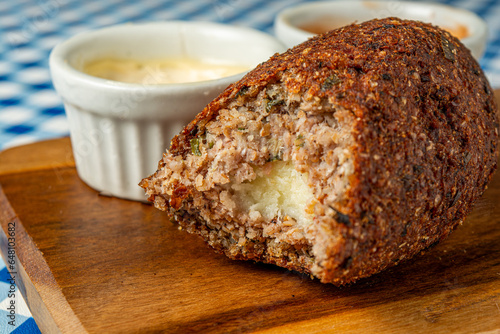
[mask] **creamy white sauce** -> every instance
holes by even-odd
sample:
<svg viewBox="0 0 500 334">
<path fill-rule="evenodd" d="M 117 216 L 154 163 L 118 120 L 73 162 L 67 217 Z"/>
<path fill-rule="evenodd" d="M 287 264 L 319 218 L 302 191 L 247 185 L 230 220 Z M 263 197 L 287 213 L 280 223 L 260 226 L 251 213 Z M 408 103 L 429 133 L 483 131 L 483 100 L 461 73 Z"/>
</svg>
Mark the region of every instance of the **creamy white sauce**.
<svg viewBox="0 0 500 334">
<path fill-rule="evenodd" d="M 129 83 L 150 84 L 164 84 L 193 82 L 211 80 L 233 75 L 248 70 L 248 66 L 241 65 L 212 63 L 193 59 L 164 59 L 143 61 L 126 59 L 112 58 L 105 58 L 96 60 L 85 65 L 83 71 L 88 74 L 97 77 L 105 79 Z"/>
</svg>

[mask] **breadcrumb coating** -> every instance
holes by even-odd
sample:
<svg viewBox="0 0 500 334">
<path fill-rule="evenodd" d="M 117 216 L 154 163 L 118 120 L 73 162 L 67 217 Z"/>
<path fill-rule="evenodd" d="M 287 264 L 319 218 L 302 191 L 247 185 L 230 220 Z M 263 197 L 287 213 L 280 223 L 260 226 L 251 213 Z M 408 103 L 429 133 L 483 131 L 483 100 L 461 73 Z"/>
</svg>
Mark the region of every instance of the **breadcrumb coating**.
<svg viewBox="0 0 500 334">
<path fill-rule="evenodd" d="M 480 67 L 460 41 L 442 29 L 424 23 L 394 18 L 387 18 L 354 24 L 319 35 L 267 61 L 230 86 L 212 102 L 176 137 L 160 162 L 158 171 L 140 183 L 155 206 L 165 211 L 187 231 L 201 235 L 210 246 L 234 259 L 256 260 L 311 274 L 326 283 L 341 285 L 369 276 L 409 258 L 445 237 L 463 221 L 485 189 L 496 167 L 498 138 L 497 109 L 491 88 Z"/>
</svg>

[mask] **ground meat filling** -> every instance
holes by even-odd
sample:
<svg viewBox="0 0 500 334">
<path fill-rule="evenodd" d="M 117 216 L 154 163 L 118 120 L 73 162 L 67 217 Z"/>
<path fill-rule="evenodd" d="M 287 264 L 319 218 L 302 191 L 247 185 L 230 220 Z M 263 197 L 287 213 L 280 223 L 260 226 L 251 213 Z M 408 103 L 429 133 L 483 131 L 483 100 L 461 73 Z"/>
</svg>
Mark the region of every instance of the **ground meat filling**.
<svg viewBox="0 0 500 334">
<path fill-rule="evenodd" d="M 184 159 L 166 152 L 163 161 L 166 166 L 157 177 L 164 180 L 155 191 L 172 196 L 168 200 L 178 221 L 189 231 L 200 234 L 215 248 L 234 258 L 247 258 L 247 254 L 252 253 L 252 259 L 265 259 L 269 262 L 310 270 L 314 264 L 316 255 L 311 246 L 317 232 L 315 221 L 331 218 L 331 214 L 327 215 L 343 195 L 348 184 L 348 176 L 353 173 L 351 147 L 353 140 L 351 136 L 352 122 L 351 113 L 340 108 L 336 109 L 320 99 L 305 101 L 299 94 L 289 94 L 281 84 L 272 84 L 259 92 L 257 96 L 239 99 L 220 111 L 216 119 L 206 124 L 204 130 L 191 140 L 191 153 Z M 191 191 L 189 197 L 178 203 L 174 200 L 180 184 Z M 180 217 L 178 212 L 184 212 L 186 217 Z M 158 207 L 166 207 L 161 203 L 156 203 Z M 205 221 L 193 218 L 198 215 Z"/>
<path fill-rule="evenodd" d="M 255 260 L 309 273 L 326 283 L 346 284 L 371 275 L 411 257 L 446 237 L 463 221 L 485 189 L 495 169 L 498 155 L 498 129 L 497 108 L 491 88 L 479 65 L 459 40 L 439 28 L 420 22 L 386 18 L 346 26 L 315 37 L 281 54 L 276 54 L 227 88 L 175 137 L 154 174 L 142 180 L 140 184 L 158 208 L 165 211 L 187 231 L 201 235 L 209 245 L 233 259 Z"/>
</svg>

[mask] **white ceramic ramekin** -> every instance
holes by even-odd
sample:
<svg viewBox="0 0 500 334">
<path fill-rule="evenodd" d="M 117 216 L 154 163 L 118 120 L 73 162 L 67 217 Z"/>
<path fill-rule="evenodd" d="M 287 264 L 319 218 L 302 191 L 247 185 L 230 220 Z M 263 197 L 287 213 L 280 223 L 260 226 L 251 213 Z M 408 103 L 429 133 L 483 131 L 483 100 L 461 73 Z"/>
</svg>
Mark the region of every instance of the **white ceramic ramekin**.
<svg viewBox="0 0 500 334">
<path fill-rule="evenodd" d="M 340 27 L 355 22 L 363 22 L 374 18 L 395 17 L 423 21 L 445 28 L 456 29 L 466 29 L 468 35 L 461 39 L 462 43 L 471 50 L 474 57 L 478 60 L 483 54 L 485 49 L 487 37 L 487 25 L 485 21 L 475 14 L 467 10 L 430 2 L 384 1 L 346 1 L 340 0 L 338 1 L 326 1 L 305 3 L 285 9 L 276 16 L 274 24 L 275 34 L 287 47 L 291 47 L 304 41 L 313 36 L 314 34 L 302 28 L 306 26 L 316 25 L 327 20 L 332 23 L 332 28 Z"/>
<path fill-rule="evenodd" d="M 54 86 L 63 100 L 69 123 L 71 140 L 78 174 L 83 181 L 103 194 L 127 199 L 145 201 L 145 194 L 138 185 L 141 179 L 156 170 L 158 161 L 174 136 L 212 100 L 230 84 L 242 77 L 244 73 L 219 79 L 192 83 L 149 85 L 123 83 L 94 77 L 81 72 L 86 63 L 100 58 L 155 59 L 187 57 L 197 59 L 214 59 L 220 62 L 248 65 L 250 69 L 274 54 L 284 50 L 283 45 L 273 37 L 255 30 L 212 23 L 171 21 L 141 24 L 125 24 L 79 34 L 55 47 L 50 56 L 50 68 Z"/>
</svg>

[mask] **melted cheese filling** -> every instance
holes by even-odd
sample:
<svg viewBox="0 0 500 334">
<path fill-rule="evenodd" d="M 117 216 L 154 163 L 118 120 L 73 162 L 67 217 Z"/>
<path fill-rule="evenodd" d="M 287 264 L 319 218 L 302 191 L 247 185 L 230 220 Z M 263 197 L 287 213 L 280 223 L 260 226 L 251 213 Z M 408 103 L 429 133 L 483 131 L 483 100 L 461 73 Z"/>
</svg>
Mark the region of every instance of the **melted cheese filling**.
<svg viewBox="0 0 500 334">
<path fill-rule="evenodd" d="M 257 211 L 267 220 L 279 217 L 285 220 L 292 218 L 297 222 L 299 226 L 305 227 L 312 223 L 312 214 L 307 212 L 314 198 L 310 188 L 307 184 L 307 175 L 296 171 L 292 163 L 279 161 L 269 163 L 264 167 L 256 167 L 254 172 L 258 175 L 253 181 L 239 184 L 234 184 L 231 186 L 237 201 L 241 208 L 250 212 Z"/>
</svg>

